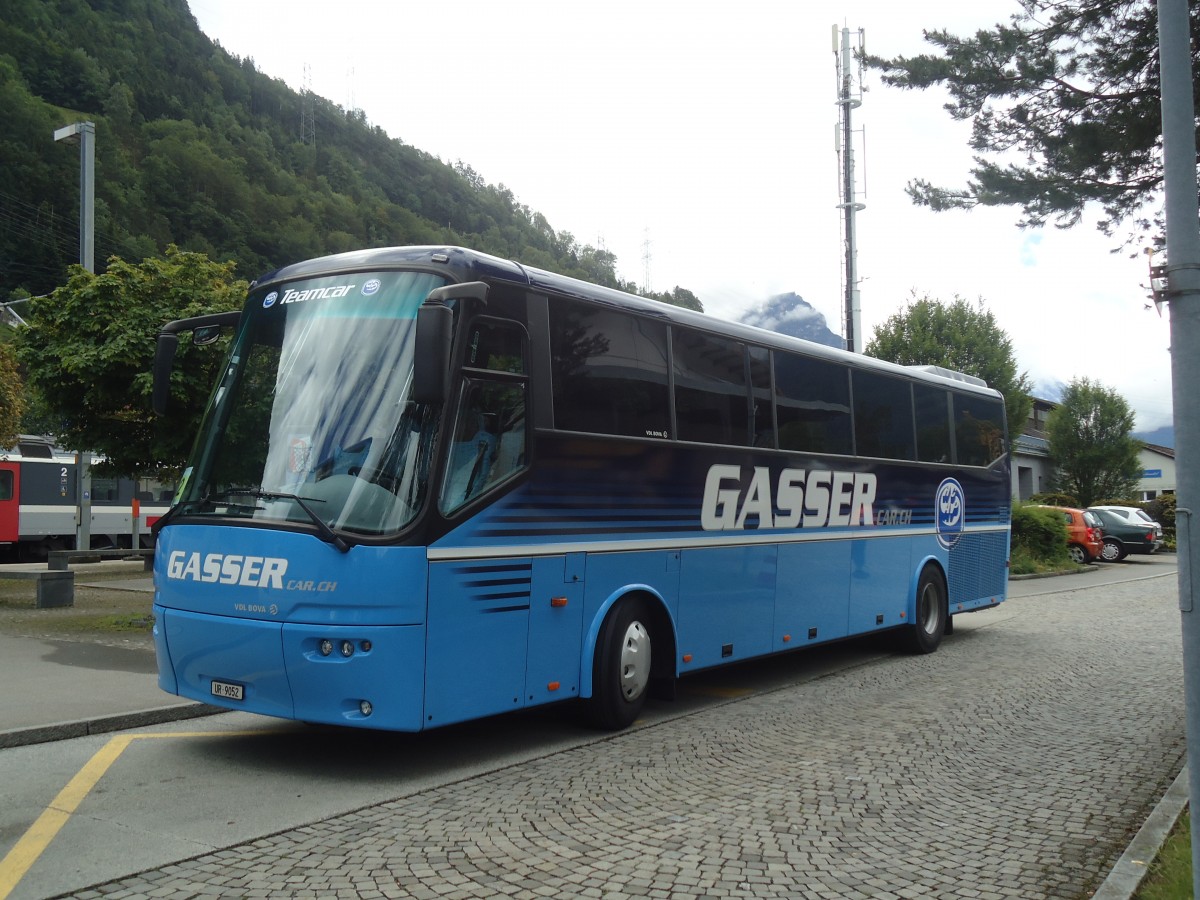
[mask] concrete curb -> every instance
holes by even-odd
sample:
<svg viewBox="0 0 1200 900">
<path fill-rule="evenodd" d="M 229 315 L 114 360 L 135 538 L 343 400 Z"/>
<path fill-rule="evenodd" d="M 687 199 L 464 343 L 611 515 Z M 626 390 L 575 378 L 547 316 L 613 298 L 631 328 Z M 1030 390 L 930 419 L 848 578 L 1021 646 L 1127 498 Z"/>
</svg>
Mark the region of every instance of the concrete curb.
<svg viewBox="0 0 1200 900">
<path fill-rule="evenodd" d="M 1071 571 L 1014 575 L 1009 575 L 1009 581 L 1017 581 L 1041 579 L 1076 575 L 1089 574 L 1099 570 L 1091 569 L 1084 569 L 1079 571 Z"/>
<path fill-rule="evenodd" d="M 1093 900 L 1127 900 L 1134 895 L 1166 840 L 1188 803 L 1189 793 L 1189 776 L 1186 764 L 1168 790 L 1130 843 L 1105 880 L 1092 896 Z"/>
<path fill-rule="evenodd" d="M 64 722 L 47 725 L 0 731 L 0 749 L 16 747 L 154 725 L 218 714 L 229 710 L 207 704 L 190 702 L 183 704 L 118 714 L 86 720 Z"/>
</svg>

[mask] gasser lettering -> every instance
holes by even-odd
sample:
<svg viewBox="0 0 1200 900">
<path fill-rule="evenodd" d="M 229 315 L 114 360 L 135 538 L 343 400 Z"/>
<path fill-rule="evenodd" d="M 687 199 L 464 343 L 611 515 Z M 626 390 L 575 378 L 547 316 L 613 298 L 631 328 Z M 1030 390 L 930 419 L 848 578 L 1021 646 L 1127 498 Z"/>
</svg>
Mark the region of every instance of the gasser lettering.
<svg viewBox="0 0 1200 900">
<path fill-rule="evenodd" d="M 872 473 L 827 470 L 783 469 L 773 484 L 769 467 L 753 467 L 747 483 L 741 466 L 716 464 L 710 467 L 706 477 L 701 513 L 702 528 L 707 531 L 756 529 L 844 527 L 875 524 L 873 506 L 877 492 L 877 476 Z M 751 517 L 757 517 L 757 524 L 750 524 Z"/>
<path fill-rule="evenodd" d="M 288 560 L 284 558 L 232 555 L 213 553 L 205 554 L 176 550 L 170 554 L 167 564 L 167 577 L 171 579 L 244 586 L 283 589 L 283 576 L 287 571 Z"/>
</svg>

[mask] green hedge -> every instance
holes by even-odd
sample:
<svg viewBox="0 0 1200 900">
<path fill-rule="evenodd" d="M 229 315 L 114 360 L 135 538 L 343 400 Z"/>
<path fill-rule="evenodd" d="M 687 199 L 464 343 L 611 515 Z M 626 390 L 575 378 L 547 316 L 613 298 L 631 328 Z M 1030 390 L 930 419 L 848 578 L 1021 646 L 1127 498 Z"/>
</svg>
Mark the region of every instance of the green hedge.
<svg viewBox="0 0 1200 900">
<path fill-rule="evenodd" d="M 1018 560 L 1027 560 L 1035 563 L 1059 565 L 1068 563 L 1066 525 L 1060 512 L 1034 504 L 1017 503 L 1013 505 L 1011 529 L 1012 557 L 1015 569 Z"/>
</svg>

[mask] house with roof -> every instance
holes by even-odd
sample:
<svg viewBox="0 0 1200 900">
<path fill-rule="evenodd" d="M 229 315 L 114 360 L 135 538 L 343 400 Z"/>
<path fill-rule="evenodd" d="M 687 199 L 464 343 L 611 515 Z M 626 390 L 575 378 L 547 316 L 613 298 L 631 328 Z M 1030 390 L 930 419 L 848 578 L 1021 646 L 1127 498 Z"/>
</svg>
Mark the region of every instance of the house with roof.
<svg viewBox="0 0 1200 900">
<path fill-rule="evenodd" d="M 1054 468 L 1050 462 L 1048 436 L 1045 429 L 1047 416 L 1058 405 L 1048 400 L 1033 398 L 1033 407 L 1023 429 L 1011 437 L 1011 464 L 1012 496 L 1019 500 L 1028 500 L 1034 495 L 1052 490 Z M 1173 448 L 1147 443 L 1141 446 L 1142 475 L 1136 489 L 1136 498 L 1144 501 L 1151 500 L 1166 494 L 1174 494 L 1176 489 L 1175 453 Z"/>
</svg>

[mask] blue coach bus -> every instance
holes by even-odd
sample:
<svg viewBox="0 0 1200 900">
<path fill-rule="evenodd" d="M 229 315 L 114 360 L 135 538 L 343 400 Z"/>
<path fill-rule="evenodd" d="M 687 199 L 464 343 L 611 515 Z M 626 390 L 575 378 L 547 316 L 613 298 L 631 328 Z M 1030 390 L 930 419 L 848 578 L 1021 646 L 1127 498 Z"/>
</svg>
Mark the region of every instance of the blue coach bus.
<svg viewBox="0 0 1200 900">
<path fill-rule="evenodd" d="M 154 610 L 160 686 L 170 693 L 257 713 L 320 723 L 412 731 L 573 698 L 585 702 L 598 725 L 617 729 L 634 722 L 647 696 L 670 696 L 678 676 L 728 663 L 886 630 L 914 652 L 934 652 L 957 614 L 1002 603 L 1007 586 L 1010 486 L 1003 398 L 977 379 L 941 370 L 903 367 L 727 322 L 456 247 L 410 247 L 353 252 L 290 265 L 256 281 L 241 312 L 172 322 L 159 335 L 155 407 L 166 409 L 173 353 L 182 333 L 203 344 L 231 326 L 229 353 L 171 511 L 157 525 Z"/>
</svg>

